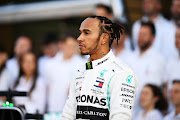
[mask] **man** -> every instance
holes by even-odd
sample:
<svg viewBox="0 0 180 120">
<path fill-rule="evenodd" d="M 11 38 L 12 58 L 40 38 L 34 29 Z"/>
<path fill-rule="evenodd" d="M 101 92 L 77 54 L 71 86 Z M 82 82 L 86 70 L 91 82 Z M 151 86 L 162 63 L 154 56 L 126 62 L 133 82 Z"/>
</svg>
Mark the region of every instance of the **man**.
<svg viewBox="0 0 180 120">
<path fill-rule="evenodd" d="M 175 48 L 170 50 L 172 51 L 168 52 L 171 54 L 172 57 L 173 55 L 172 59 L 176 59 L 179 58 L 179 53 L 176 47 L 175 42 L 176 41 L 175 38 L 176 30 L 177 30 L 180 23 L 180 0 L 172 0 L 171 9 L 171 13 L 172 17 L 170 23 L 171 27 L 167 29 L 169 29 L 171 31 L 168 35 L 169 37 L 170 35 L 172 39 L 173 37 L 171 44 L 167 44 L 166 47 L 167 45 L 166 49 L 168 49 L 168 47 L 173 46 L 172 48 Z"/>
<path fill-rule="evenodd" d="M 172 0 L 171 9 L 172 18 L 171 22 L 175 25 L 174 26 L 178 27 L 178 24 L 180 24 L 180 0 Z"/>
<path fill-rule="evenodd" d="M 44 77 L 45 72 L 45 68 L 49 60 L 53 58 L 55 58 L 59 55 L 57 54 L 58 52 L 58 47 L 57 42 L 58 44 L 58 38 L 56 34 L 54 33 L 49 33 L 51 32 L 47 33 L 46 33 L 43 38 L 41 42 L 42 50 L 42 51 L 44 55 L 39 58 L 38 63 L 38 70 L 40 75 Z"/>
<path fill-rule="evenodd" d="M 78 47 L 78 43 L 76 39 L 77 38 L 75 34 L 71 33 L 66 33 L 61 39 L 63 43 L 62 48 L 61 54 L 55 59 L 52 59 L 48 61 L 47 66 L 45 69 L 45 79 L 47 80 L 48 92 L 48 104 L 47 102 L 48 108 L 48 112 L 62 112 L 64 106 L 68 96 L 70 85 L 71 81 L 72 81 L 73 71 L 79 63 L 82 63 L 82 60 L 80 56 L 78 55 L 77 54 Z"/>
<path fill-rule="evenodd" d="M 138 87 L 139 85 L 139 90 L 137 94 L 136 101 L 137 104 L 135 106 L 134 115 L 138 115 L 136 113 L 140 111 L 138 110 L 141 110 L 139 103 L 139 99 L 141 91 L 144 85 L 149 83 L 152 84 L 159 86 L 161 86 L 163 82 L 163 73 L 165 64 L 165 60 L 164 59 L 152 46 L 155 36 L 155 29 L 154 25 L 150 22 L 145 23 L 143 22 L 142 21 L 141 26 L 138 39 L 138 43 L 140 50 L 135 52 L 133 57 L 131 65 L 130 65 L 136 73 L 139 80 L 140 81 Z"/>
<path fill-rule="evenodd" d="M 90 54 L 89 62 L 77 69 L 75 73 L 74 80 L 71 85 L 69 96 L 69 98 L 66 103 L 65 107 L 63 111 L 62 118 L 64 120 L 84 119 L 93 120 L 128 120 L 132 119 L 132 114 L 134 103 L 135 96 L 137 91 L 137 81 L 135 73 L 126 65 L 119 61 L 114 55 L 110 49 L 111 43 L 112 45 L 113 40 L 120 40 L 120 33 L 122 33 L 122 28 L 120 25 L 113 23 L 105 17 L 99 16 L 93 16 L 89 17 L 82 22 L 80 28 L 80 35 L 77 39 L 79 43 L 79 47 L 82 54 Z"/>
<path fill-rule="evenodd" d="M 171 91 L 171 100 L 175 107 L 175 110 L 174 110 L 166 116 L 165 116 L 164 120 L 180 120 L 180 80 L 178 79 L 179 80 L 175 80 L 174 79 L 173 84 Z"/>
<path fill-rule="evenodd" d="M 135 49 L 139 50 L 138 43 L 138 36 L 141 25 L 141 21 L 145 21 L 145 22 L 149 21 L 155 24 L 156 34 L 155 39 L 152 46 L 154 48 L 164 56 L 168 59 L 169 58 L 174 56 L 171 54 L 174 48 L 173 43 L 173 37 L 169 34 L 172 34 L 171 27 L 172 27 L 166 19 L 162 16 L 160 12 L 162 7 L 162 1 L 160 0 L 142 0 L 142 10 L 144 15 L 141 20 L 136 21 L 133 25 L 132 32 L 132 37 L 135 45 Z"/>
<path fill-rule="evenodd" d="M 112 8 L 109 6 L 102 4 L 98 4 L 96 7 L 95 11 L 95 15 L 98 16 L 103 16 L 113 21 L 114 20 L 113 15 Z"/>
<path fill-rule="evenodd" d="M 32 42 L 30 38 L 26 36 L 21 36 L 19 37 L 18 37 L 15 43 L 14 51 L 15 55 L 15 56 L 7 61 L 6 66 L 8 70 L 9 70 L 12 75 L 12 79 L 14 80 L 18 77 L 19 71 L 19 62 L 18 64 L 19 59 L 21 56 L 32 48 Z"/>
<path fill-rule="evenodd" d="M 178 57 L 173 59 L 171 59 L 167 62 L 166 67 L 166 72 L 165 72 L 166 74 L 164 76 L 164 82 L 166 87 L 165 88 L 166 91 L 165 94 L 168 98 L 169 99 L 170 99 L 170 91 L 172 88 L 172 80 L 179 78 L 180 78 L 180 72 L 179 74 L 180 68 L 180 27 L 178 27 L 176 32 L 175 41 L 176 39 L 175 44 L 175 45 L 177 49 L 178 53 Z M 172 110 L 173 108 L 173 107 L 170 101 L 169 101 L 170 105 L 169 106 L 169 110 Z"/>
</svg>

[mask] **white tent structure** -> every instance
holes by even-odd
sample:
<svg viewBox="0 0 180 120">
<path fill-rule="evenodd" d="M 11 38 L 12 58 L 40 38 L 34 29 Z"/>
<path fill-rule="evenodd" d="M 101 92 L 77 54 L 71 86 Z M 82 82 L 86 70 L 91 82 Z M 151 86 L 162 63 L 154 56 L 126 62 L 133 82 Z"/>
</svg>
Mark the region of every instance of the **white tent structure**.
<svg viewBox="0 0 180 120">
<path fill-rule="evenodd" d="M 93 14 L 95 6 L 96 5 L 100 3 L 112 6 L 114 16 L 117 18 L 123 18 L 124 13 L 124 9 L 122 0 L 63 0 L 65 1 L 60 0 L 52 1 L 54 0 L 50 1 L 42 2 L 29 3 L 23 4 L 5 5 L 0 7 L 0 22 L 1 24 L 6 23 L 10 23 L 26 21 L 33 21 L 42 20 L 53 19 L 60 18 L 58 19 L 65 18 L 75 16 L 81 16 L 86 15 Z"/>
</svg>

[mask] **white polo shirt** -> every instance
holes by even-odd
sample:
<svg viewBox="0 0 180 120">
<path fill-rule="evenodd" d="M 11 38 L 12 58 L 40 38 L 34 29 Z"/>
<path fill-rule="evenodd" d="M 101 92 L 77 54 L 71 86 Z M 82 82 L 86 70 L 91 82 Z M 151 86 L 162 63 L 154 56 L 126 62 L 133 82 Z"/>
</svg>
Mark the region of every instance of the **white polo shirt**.
<svg viewBox="0 0 180 120">
<path fill-rule="evenodd" d="M 172 111 L 172 112 L 165 116 L 166 117 L 162 120 L 180 120 L 180 113 L 177 115 L 175 115 L 175 111 Z"/>
<path fill-rule="evenodd" d="M 6 62 L 6 67 L 11 74 L 12 75 L 12 79 L 15 80 L 16 80 L 19 74 L 19 65 L 17 60 L 18 59 L 14 57 L 10 59 Z"/>
<path fill-rule="evenodd" d="M 74 70 L 76 65 L 77 65 L 83 61 L 81 57 L 79 55 L 75 55 L 70 59 L 66 61 L 63 60 L 63 55 L 62 55 L 58 57 L 60 58 L 58 59 L 54 59 L 50 62 L 49 62 L 47 66 L 46 71 L 45 79 L 47 80 L 48 90 L 48 112 L 62 112 L 63 109 L 67 99 L 69 93 L 69 89 L 71 81 L 73 78 L 73 70 Z"/>
<path fill-rule="evenodd" d="M 132 119 L 135 120 L 162 120 L 163 119 L 163 115 L 162 114 L 159 110 L 155 109 L 150 111 L 145 114 L 144 115 L 144 110 L 140 111 L 137 117 L 137 118 Z M 172 119 L 171 118 L 171 120 L 172 120 Z"/>
<path fill-rule="evenodd" d="M 37 109 L 39 112 L 39 113 L 43 114 L 45 111 L 46 95 L 46 87 L 44 83 L 44 79 L 43 81 L 42 79 L 38 77 L 36 83 L 36 85 L 30 96 L 24 97 L 25 96 L 21 97 L 14 97 L 13 99 L 14 101 L 16 106 L 23 105 L 24 105 L 27 113 L 36 113 Z M 20 82 L 19 84 L 15 89 L 16 91 L 29 92 L 33 83 L 32 78 L 27 81 L 23 76 L 20 78 Z"/>
</svg>

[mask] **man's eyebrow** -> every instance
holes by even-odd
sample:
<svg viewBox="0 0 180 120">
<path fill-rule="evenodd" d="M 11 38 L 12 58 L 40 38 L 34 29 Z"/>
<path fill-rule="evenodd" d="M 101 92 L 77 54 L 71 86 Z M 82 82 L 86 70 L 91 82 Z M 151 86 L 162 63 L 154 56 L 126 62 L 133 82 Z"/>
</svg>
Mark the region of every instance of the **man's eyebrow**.
<svg viewBox="0 0 180 120">
<path fill-rule="evenodd" d="M 79 32 L 83 31 L 84 32 L 92 32 L 88 29 L 82 29 L 84 30 L 79 30 Z"/>
</svg>

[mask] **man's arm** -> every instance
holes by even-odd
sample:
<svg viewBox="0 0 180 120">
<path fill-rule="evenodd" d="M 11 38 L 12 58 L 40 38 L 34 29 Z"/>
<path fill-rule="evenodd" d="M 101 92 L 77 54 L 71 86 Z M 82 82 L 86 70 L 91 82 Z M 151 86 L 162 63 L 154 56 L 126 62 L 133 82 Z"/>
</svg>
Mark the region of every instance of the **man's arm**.
<svg viewBox="0 0 180 120">
<path fill-rule="evenodd" d="M 76 106 L 77 102 L 76 104 L 75 89 L 74 87 L 75 83 L 74 85 L 75 79 L 71 84 L 69 92 L 68 101 L 67 99 L 66 104 L 63 110 L 62 116 L 62 120 L 75 120 L 76 116 L 76 110 L 77 104 Z"/>
<path fill-rule="evenodd" d="M 137 79 L 135 73 L 131 70 L 123 70 L 123 71 L 116 73 L 112 78 L 109 84 L 110 84 L 110 103 L 109 107 L 110 115 L 110 120 L 130 120 L 132 119 L 134 103 L 135 102 L 135 98 L 137 91 Z"/>
</svg>

